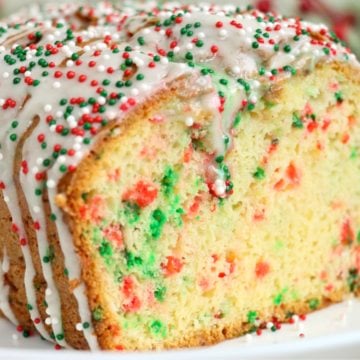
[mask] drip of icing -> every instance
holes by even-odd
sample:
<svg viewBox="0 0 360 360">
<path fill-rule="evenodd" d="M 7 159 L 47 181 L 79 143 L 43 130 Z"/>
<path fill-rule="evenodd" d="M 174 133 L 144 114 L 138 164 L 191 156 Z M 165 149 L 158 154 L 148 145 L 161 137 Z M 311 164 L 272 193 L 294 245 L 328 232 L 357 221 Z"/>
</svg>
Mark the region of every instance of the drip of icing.
<svg viewBox="0 0 360 360">
<path fill-rule="evenodd" d="M 6 248 L 4 247 L 2 263 L 0 267 L 0 308 L 4 315 L 11 321 L 15 324 L 17 324 L 17 320 L 10 306 L 9 301 L 8 294 L 9 296 L 9 288 L 5 280 L 5 275 L 8 271 L 9 269 L 9 260 L 6 252 Z"/>
<path fill-rule="evenodd" d="M 2 119 L 0 123 L 0 149 L 3 159 L 0 163 L 0 179 L 5 185 L 4 191 L 13 220 L 18 225 L 20 237 L 25 233 L 11 174 L 8 170 L 14 161 L 17 140 L 27 129 L 35 116 L 39 116 L 39 123 L 24 144 L 23 160 L 27 170 L 21 173 L 20 179 L 32 217 L 39 225 L 37 232 L 40 258 L 44 257 L 49 246 L 46 235 L 45 218 L 40 192 L 43 186 L 47 187 L 51 210 L 57 219 L 56 224 L 70 279 L 80 278 L 80 268 L 70 234 L 54 201 L 58 183 L 66 171 L 74 171 L 79 162 L 87 155 L 106 121 L 121 121 L 131 109 L 182 75 L 190 74 L 198 86 L 213 89 L 201 98 L 201 104 L 213 113 L 210 151 L 217 155 L 225 155 L 230 144 L 224 140 L 228 137 L 237 111 L 248 111 L 246 104 L 255 104 L 269 84 L 281 78 L 291 76 L 292 70 L 300 69 L 313 62 L 337 60 L 358 66 L 355 58 L 324 27 L 260 13 L 238 10 L 234 7 L 165 5 L 145 12 L 144 7 L 116 9 L 107 3 L 100 3 L 93 7 L 72 5 L 47 5 L 43 8 L 31 7 L 30 15 L 24 12 L 12 17 L 3 25 L 2 46 L 0 50 L 0 108 Z M 51 265 L 41 263 L 48 289 L 46 298 L 55 334 L 61 332 L 61 316 L 58 292 L 53 280 Z M 26 267 L 25 284 L 28 301 L 35 304 L 33 283 L 34 269 L 28 247 L 22 246 Z M 83 284 L 73 291 L 78 303 L 82 323 L 92 323 Z M 224 181 L 216 166 L 211 165 L 219 181 L 215 181 L 218 192 L 224 192 Z M 91 349 L 97 347 L 96 341 L 90 328 L 83 331 Z M 82 18 L 98 22 L 84 30 L 80 28 Z M 36 46 L 26 46 L 26 39 L 30 39 L 38 37 Z M 40 333 L 47 338 L 42 324 L 35 324 Z M 220 91 L 225 101 L 222 106 L 219 96 Z M 38 316 L 37 309 L 33 309 L 32 316 Z M 20 106 L 27 97 L 24 107 Z"/>
</svg>

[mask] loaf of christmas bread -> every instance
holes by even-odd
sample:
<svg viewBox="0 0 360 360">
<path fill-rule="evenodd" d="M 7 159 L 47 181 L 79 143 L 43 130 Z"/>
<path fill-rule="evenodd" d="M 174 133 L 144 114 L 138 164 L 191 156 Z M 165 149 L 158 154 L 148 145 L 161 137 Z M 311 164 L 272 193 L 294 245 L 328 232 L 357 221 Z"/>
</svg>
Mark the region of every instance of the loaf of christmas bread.
<svg viewBox="0 0 360 360">
<path fill-rule="evenodd" d="M 59 346 L 81 349 L 144 350 L 204 345 L 268 328 L 276 331 L 285 322 L 358 293 L 360 264 L 360 86 L 359 65 L 352 52 L 326 27 L 255 10 L 250 7 L 167 4 L 151 8 L 146 5 L 122 8 L 99 2 L 95 7 L 66 4 L 27 9 L 1 22 L 0 34 L 0 310 L 27 335 L 36 332 Z"/>
</svg>

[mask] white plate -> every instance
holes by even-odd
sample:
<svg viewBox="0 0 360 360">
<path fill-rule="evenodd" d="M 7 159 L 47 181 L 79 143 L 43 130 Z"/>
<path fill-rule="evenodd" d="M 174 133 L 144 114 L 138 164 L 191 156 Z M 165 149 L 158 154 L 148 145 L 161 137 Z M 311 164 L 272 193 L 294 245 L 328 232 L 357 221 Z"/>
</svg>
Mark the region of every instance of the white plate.
<svg viewBox="0 0 360 360">
<path fill-rule="evenodd" d="M 55 351 L 52 345 L 36 336 L 26 339 L 16 333 L 15 327 L 0 318 L 0 359 L 9 360 L 66 360 L 103 360 L 111 359 L 124 360 L 180 360 L 201 359 L 205 360 L 220 359 L 240 359 L 249 358 L 254 359 L 265 358 L 355 358 L 360 359 L 360 300 L 350 300 L 309 315 L 306 320 L 293 325 L 283 325 L 281 330 L 276 332 L 266 331 L 260 336 L 243 337 L 221 343 L 217 345 L 198 349 L 144 353 L 93 353 L 65 350 Z M 304 333 L 303 337 L 298 335 Z"/>
</svg>

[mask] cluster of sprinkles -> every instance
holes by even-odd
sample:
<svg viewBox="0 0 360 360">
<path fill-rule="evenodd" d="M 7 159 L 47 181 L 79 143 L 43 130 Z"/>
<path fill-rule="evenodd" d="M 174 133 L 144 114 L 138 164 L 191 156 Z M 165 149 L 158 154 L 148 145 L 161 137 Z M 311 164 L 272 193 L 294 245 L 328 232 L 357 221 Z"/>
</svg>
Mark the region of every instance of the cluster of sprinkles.
<svg viewBox="0 0 360 360">
<path fill-rule="evenodd" d="M 131 110 L 181 75 L 192 74 L 197 88 L 212 86 L 212 93 L 207 105 L 213 114 L 210 153 L 215 154 L 209 177 L 209 192 L 220 199 L 232 194 L 231 174 L 226 164 L 226 153 L 231 147 L 231 130 L 239 124 L 242 113 L 253 111 L 266 88 L 281 78 L 295 75 L 298 70 L 320 61 L 337 60 L 357 64 L 354 56 L 324 27 L 257 11 L 249 7 L 199 5 L 180 6 L 162 5 L 147 11 L 135 7 L 119 9 L 107 3 L 98 3 L 95 7 L 72 5 L 47 5 L 43 8 L 33 8 L 29 15 L 20 13 L 0 25 L 0 109 L 2 120 L 0 124 L 0 187 L 13 219 L 13 230 L 18 235 L 26 265 L 25 283 L 30 313 L 36 327 L 43 336 L 47 337 L 37 309 L 32 281 L 34 269 L 18 204 L 18 197 L 9 168 L 14 161 L 16 149 L 22 137 L 30 126 L 35 126 L 23 145 L 20 179 L 36 231 L 44 276 L 47 283 L 46 298 L 48 319 L 44 322 L 54 330 L 52 339 L 65 347 L 58 293 L 52 277 L 51 263 L 53 258 L 46 235 L 46 216 L 43 210 L 42 197 L 44 190 L 48 192 L 52 212 L 51 217 L 61 235 L 60 239 L 69 279 L 80 277 L 78 264 L 69 234 L 54 201 L 58 181 L 68 172 L 74 172 L 78 164 L 90 150 L 97 137 L 110 122 L 120 122 Z M 78 331 L 83 331 L 90 346 L 96 349 L 96 341 L 92 338 L 89 313 L 83 310 L 82 321 L 76 327 Z M 159 211 L 153 214 L 155 237 L 164 222 L 164 215 Z M 164 268 L 174 271 L 182 267 L 180 262 L 169 258 Z M 254 173 L 255 179 L 261 179 L 266 175 L 260 166 Z M 82 308 L 86 302 L 85 294 L 78 292 L 77 300 Z M 192 118 L 186 118 L 183 123 L 190 128 L 196 126 Z M 294 127 L 301 127 L 300 120 L 294 117 Z M 155 322 L 153 328 L 161 332 L 161 326 Z M 341 101 L 341 94 L 337 94 L 337 101 Z"/>
</svg>

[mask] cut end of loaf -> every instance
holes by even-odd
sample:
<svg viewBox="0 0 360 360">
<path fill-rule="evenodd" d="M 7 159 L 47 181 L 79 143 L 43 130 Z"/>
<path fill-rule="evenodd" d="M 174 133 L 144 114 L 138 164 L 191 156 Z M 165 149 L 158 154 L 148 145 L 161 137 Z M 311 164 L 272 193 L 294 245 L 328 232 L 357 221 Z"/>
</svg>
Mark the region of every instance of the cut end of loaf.
<svg viewBox="0 0 360 360">
<path fill-rule="evenodd" d="M 334 64 L 320 66 L 310 74 L 300 74 L 288 81 L 280 83 L 276 92 L 269 91 L 256 108 L 243 114 L 233 125 L 233 145 L 225 158 L 219 157 L 215 161 L 226 175 L 226 186 L 231 186 L 231 192 L 224 198 L 216 196 L 206 170 L 213 159 L 203 140 L 209 135 L 207 114 L 199 111 L 199 97 L 184 100 L 175 93 L 156 97 L 104 138 L 79 168 L 66 188 L 70 223 L 81 259 L 96 331 L 102 347 L 108 349 L 143 349 L 202 345 L 254 331 L 275 317 L 279 321 L 289 321 L 294 313 L 303 314 L 344 298 L 348 293 L 359 291 L 360 245 L 360 194 L 356 185 L 360 180 L 358 146 L 360 138 L 359 111 L 356 98 L 357 83 L 351 69 Z"/>
</svg>

